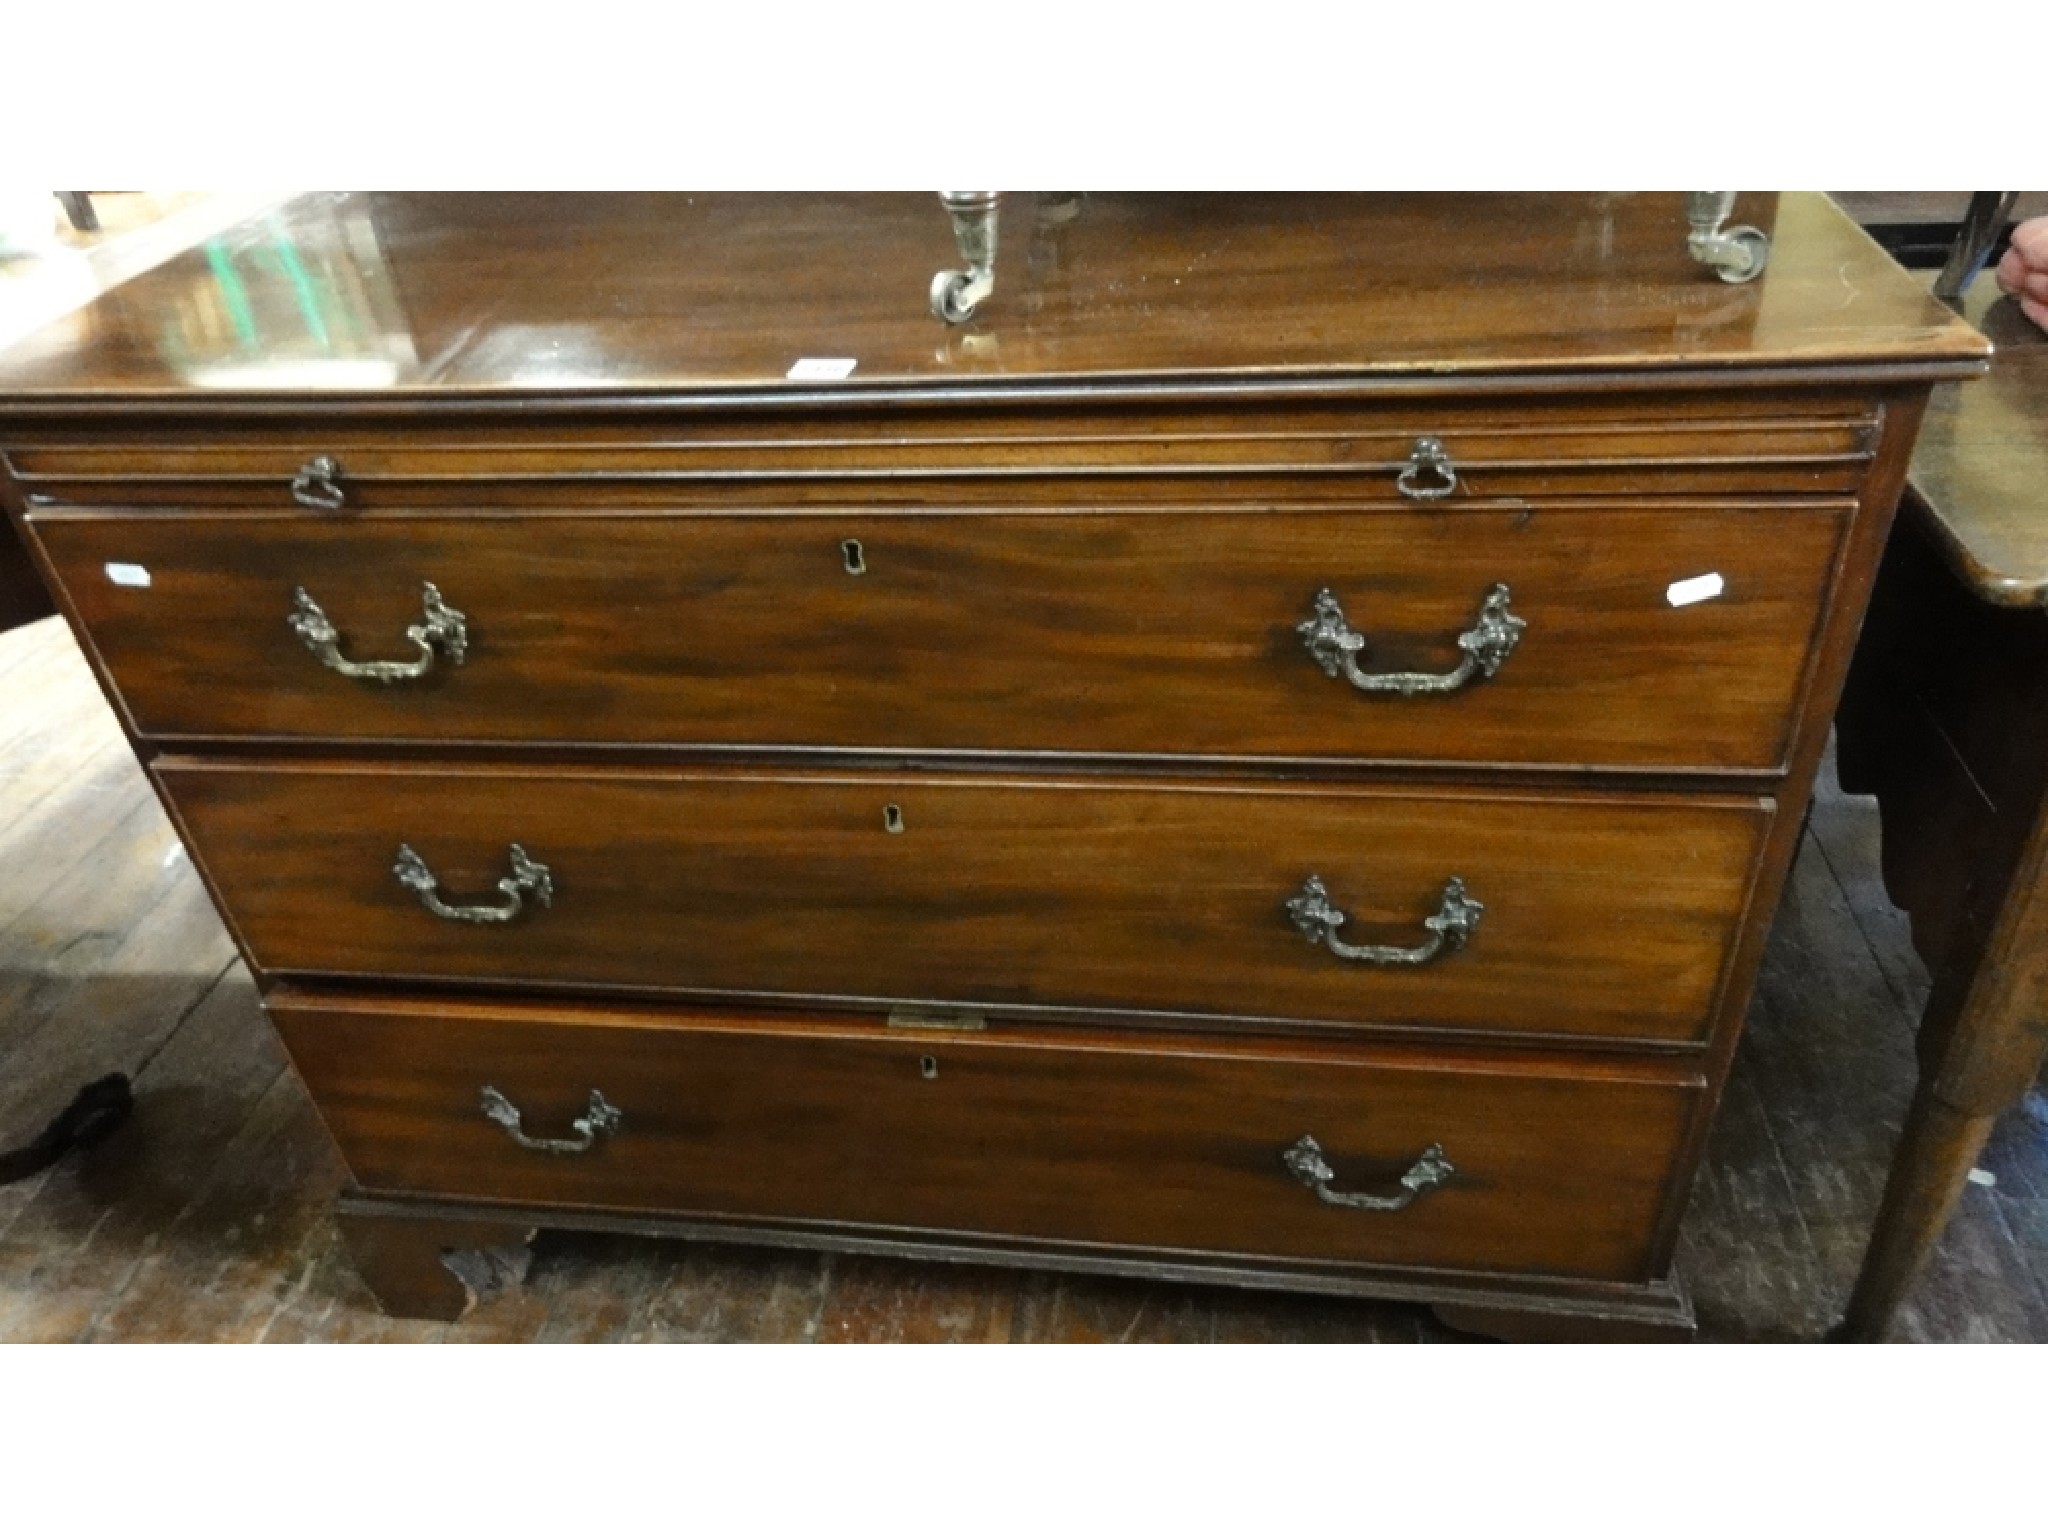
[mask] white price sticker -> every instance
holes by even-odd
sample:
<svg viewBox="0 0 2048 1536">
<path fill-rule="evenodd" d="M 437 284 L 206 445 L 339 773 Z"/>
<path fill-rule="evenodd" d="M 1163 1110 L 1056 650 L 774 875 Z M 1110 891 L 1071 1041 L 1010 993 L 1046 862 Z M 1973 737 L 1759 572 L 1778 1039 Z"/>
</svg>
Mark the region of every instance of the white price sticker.
<svg viewBox="0 0 2048 1536">
<path fill-rule="evenodd" d="M 152 585 L 151 575 L 147 568 L 138 564 L 113 562 L 105 565 L 105 574 L 114 585 L 126 587 L 147 588 Z"/>
<path fill-rule="evenodd" d="M 1669 604 L 1674 608 L 1686 606 L 1720 597 L 1725 589 L 1724 579 L 1719 572 L 1711 572 L 1699 576 L 1674 582 L 1668 586 L 1666 594 Z"/>
<path fill-rule="evenodd" d="M 802 358 L 792 365 L 786 375 L 788 379 L 803 381 L 842 380 L 853 374 L 858 360 L 850 358 Z"/>
</svg>

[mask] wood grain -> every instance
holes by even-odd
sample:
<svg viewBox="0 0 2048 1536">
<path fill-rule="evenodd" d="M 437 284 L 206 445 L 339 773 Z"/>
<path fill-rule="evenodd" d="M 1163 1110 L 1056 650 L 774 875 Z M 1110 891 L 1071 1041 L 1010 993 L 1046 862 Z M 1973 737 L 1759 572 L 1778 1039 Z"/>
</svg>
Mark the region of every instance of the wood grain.
<svg viewBox="0 0 2048 1536">
<path fill-rule="evenodd" d="M 466 1316 L 479 1302 L 524 1279 L 527 1271 L 526 1246 L 534 1235 L 530 1227 L 483 1221 L 455 1222 L 406 1222 L 343 1209 L 336 1215 L 358 1272 L 388 1314 L 454 1322 Z"/>
<path fill-rule="evenodd" d="M 2039 684 L 2048 663 L 2048 625 L 2038 613 L 1993 605 L 1951 571 L 1928 511 L 1909 499 L 1885 559 L 1840 717 L 1840 771 L 1846 789 L 1879 796 L 1888 828 L 1881 853 L 1889 895 L 1911 917 L 1913 941 L 1932 968 L 1943 970 L 1958 945 L 1982 941 L 1995 923 L 2016 862 L 2048 783 L 2048 701 Z"/>
<path fill-rule="evenodd" d="M 1844 782 L 1877 795 L 1884 828 L 1884 875 L 1893 900 L 1912 915 L 1911 935 L 1934 977 L 1920 1028 L 1921 1081 L 1899 1145 L 1870 1247 L 1843 1325 L 1850 1338 L 1882 1338 L 1909 1294 L 2002 1115 L 2028 1099 L 2048 1051 L 2041 1010 L 2048 993 L 2048 909 L 2041 896 L 2048 855 L 2048 626 L 2034 602 L 2028 470 L 2048 465 L 2048 438 L 1999 437 L 1989 416 L 1963 408 L 1924 439 L 1897 538 L 1887 552 L 1840 719 Z M 2016 406 L 2031 424 L 2048 389 L 2024 348 L 2002 362 L 1999 409 Z M 1953 456 L 1984 460 L 1957 476 Z"/>
<path fill-rule="evenodd" d="M 1992 273 L 1981 274 L 1966 296 L 1964 311 L 1998 346 L 1997 365 L 1984 380 L 1966 389 L 1945 386 L 1934 391 L 1913 462 L 1911 484 L 1914 497 L 1928 511 L 1928 526 L 1958 576 L 1984 601 L 1999 606 L 2034 609 L 2048 597 L 2048 494 L 2042 484 L 2042 465 L 2048 462 L 2048 424 L 2041 405 L 2048 397 L 2048 336 L 2018 311 L 2015 300 L 2000 295 Z"/>
<path fill-rule="evenodd" d="M 1309 785 L 1219 786 L 1104 780 L 1022 781 L 946 776 L 394 770 L 360 765 L 262 766 L 183 758 L 160 760 L 156 772 L 254 962 L 267 972 L 643 988 L 798 1000 L 804 996 L 1108 1014 L 1126 1011 L 1685 1042 L 1701 1040 L 1718 999 L 1728 940 L 1741 918 L 1770 811 L 1760 800 L 1620 796 L 1514 796 Z M 1284 906 L 1314 873 L 1324 879 L 1350 942 L 1418 946 L 1452 876 L 1487 908 L 1470 943 L 1424 966 L 1385 966 L 1342 960 L 1295 929 Z M 437 918 L 392 873 L 397 849 L 411 845 L 441 880 L 450 901 L 498 903 L 512 842 L 552 871 L 553 903 L 500 925 Z"/>
<path fill-rule="evenodd" d="M 237 966 L 156 1046 L 156 1018 L 179 1016 L 176 978 L 155 978 L 161 1001 L 137 1010 L 150 1035 L 132 1054 L 98 1033 L 105 1052 L 88 1070 L 127 1069 L 136 1079 L 138 1116 L 121 1136 L 0 1195 L 0 1339 L 73 1337 L 82 1316 L 92 1338 L 815 1340 L 837 1283 L 856 1286 L 855 1303 L 831 1309 L 834 1337 L 953 1335 L 1009 1305 L 1014 1339 L 1318 1342 L 1435 1341 L 1456 1338 L 1417 1306 L 1173 1282 L 957 1265 L 913 1288 L 931 1264 L 704 1241 L 543 1232 L 527 1285 L 492 1299 L 457 1327 L 384 1318 L 351 1266 L 330 1212 L 343 1172 L 303 1088 L 289 1075 L 246 975 Z M 1913 1080 L 1912 1031 L 1927 981 L 1879 884 L 1875 809 L 1827 780 L 1761 976 L 1759 997 L 1689 1216 L 1683 1258 L 1706 1339 L 1817 1338 L 1843 1308 Z M 1984 1156 L 1998 1186 L 1970 1188 L 1893 1331 L 1898 1340 L 2048 1341 L 2047 1139 L 2024 1113 L 2006 1119 Z M 20 727 L 8 763 L 39 779 L 38 760 L 68 760 L 92 734 L 122 750 L 115 762 L 145 806 L 149 793 L 66 630 L 46 622 L 0 637 L 0 718 Z M 100 847 L 103 876 L 123 857 L 105 835 L 123 803 L 89 778 L 52 773 L 40 811 L 0 829 L 0 861 L 11 871 L 48 862 L 23 840 L 57 827 L 69 843 Z M 77 1083 L 42 1061 L 49 1035 L 28 1036 L 20 1013 L 0 1012 L 0 1057 L 60 1099 Z M 42 900 L 48 930 L 66 931 L 97 885 L 78 880 Z M 0 973 L 31 966 L 44 940 L 0 927 Z M 48 1117 L 34 1104 L 0 1118 L 0 1141 L 24 1141 Z M 36 656 L 70 655 L 48 686 L 16 692 Z M 45 978 L 52 1002 L 93 987 L 91 976 L 58 971 Z M 160 902 L 121 920 L 151 927 L 169 916 Z M 222 1183 L 237 1167 L 254 1176 L 229 1195 Z"/>
<path fill-rule="evenodd" d="M 0 1337 L 65 1341 L 89 1336 L 191 1202 L 200 1196 L 257 1104 L 286 1071 L 284 1053 L 269 1030 L 251 1029 L 259 1011 L 255 989 L 246 971 L 236 965 L 195 1003 L 169 982 L 158 982 L 153 1005 L 137 1011 L 153 1028 L 121 1029 L 117 1021 L 86 1014 L 84 1050 L 58 1047 L 19 1027 L 7 1035 L 7 1059 L 59 1092 L 96 1066 L 130 1071 L 138 1109 L 132 1122 L 107 1143 L 38 1183 L 10 1220 L 0 1215 Z M 210 1274 L 215 1255 L 175 1249 L 189 1280 Z M 0 1111 L 0 1126 L 25 1126 L 40 1109 Z M 91 1002 L 92 992 L 81 986 L 80 1001 Z"/>
<path fill-rule="evenodd" d="M 325 417 L 287 433 L 249 421 L 231 439 L 145 425 L 115 427 L 78 442 L 64 427 L 25 423 L 7 458 L 25 497 L 35 506 L 198 504 L 274 511 L 299 508 L 289 489 L 303 465 L 324 457 L 340 504 L 319 514 L 401 511 L 411 506 L 698 507 L 881 499 L 938 506 L 964 501 L 1100 503 L 1287 501 L 1394 507 L 1416 504 L 1402 485 L 1422 437 L 1434 438 L 1456 474 L 1443 499 L 1456 506 L 1581 496 L 1852 492 L 1867 467 L 1879 425 L 1867 402 L 1824 387 L 1671 397 L 1416 400 L 1092 399 L 1085 413 L 1068 404 L 944 398 L 882 414 L 858 401 L 805 401 L 800 412 L 694 406 L 636 418 L 577 417 L 545 432 L 511 414 L 456 424 L 391 420 L 378 429 Z"/>
<path fill-rule="evenodd" d="M 1847 503 L 1655 506 L 1639 500 L 1624 507 L 1355 513 L 891 515 L 874 511 L 639 519 L 422 517 L 338 522 L 151 516 L 37 520 L 34 529 L 143 736 L 215 737 L 939 750 L 1769 771 L 1781 764 L 1813 634 L 1849 511 Z M 1327 587 L 1370 646 L 1357 660 L 1368 671 L 1450 672 L 1488 592 L 1503 582 L 1528 629 L 1495 676 L 1448 697 L 1369 695 L 1323 673 L 1295 630 Z M 303 587 L 341 630 L 350 658 L 412 660 L 424 580 L 467 616 L 471 645 L 463 664 L 391 685 L 352 681 L 325 669 L 284 621 Z M 1725 582 L 1721 597 L 1675 609 L 1670 583 L 1714 572 Z M 148 587 L 115 585 L 105 573 L 114 561 L 148 570 Z"/>
<path fill-rule="evenodd" d="M 1146 1248 L 1637 1280 L 1698 1080 L 1684 1069 L 1547 1067 L 1514 1059 L 1375 1056 L 1329 1048 L 1127 1044 L 1098 1037 L 1006 1031 L 940 1037 L 861 1023 L 788 1025 L 718 1016 L 625 1016 L 349 1000 L 297 993 L 271 1003 L 272 1016 L 359 1183 L 372 1191 L 793 1221 Z M 1441 1143 L 1459 1171 L 1398 1212 L 1330 1207 L 1289 1176 L 1280 1155 L 1304 1134 L 1316 1135 L 1347 1188 L 1399 1192 L 1398 1178 L 1430 1144 Z M 523 1150 L 478 1108 L 485 1085 L 520 1107 L 529 1136 L 563 1137 L 596 1088 L 622 1112 L 620 1128 L 581 1156 Z"/>
<path fill-rule="evenodd" d="M 821 393 L 785 378 L 800 357 L 854 357 L 856 374 L 835 392 L 944 383 L 1017 386 L 1136 379 L 1416 376 L 1440 390 L 1465 375 L 1810 364 L 1974 369 L 1982 345 L 1818 194 L 1744 195 L 1735 217 L 1776 230 L 1772 267 L 1758 284 L 1730 288 L 1688 257 L 1682 195 L 1088 195 L 1079 202 L 1016 193 L 1005 210 L 997 294 L 975 325 L 949 331 L 925 307 L 931 274 L 959 263 L 947 221 L 931 195 L 318 195 L 120 286 L 67 323 L 23 340 L 0 366 L 0 409 L 10 397 L 390 398 L 514 392 L 526 398 L 685 390 Z"/>
<path fill-rule="evenodd" d="M 54 611 L 54 606 L 21 543 L 20 535 L 12 524 L 0 517 L 0 631 L 46 616 Z"/>
<path fill-rule="evenodd" d="M 1707 1053 L 1708 1076 L 1716 1094 L 1726 1077 L 1740 1038 L 1741 1020 L 1764 954 L 1769 914 L 1777 909 L 1799 845 L 1806 814 L 1828 745 L 1828 723 L 1839 699 L 1884 545 L 1905 480 L 1912 445 L 1925 404 L 1924 392 L 1897 388 L 1884 392 L 1885 430 L 1841 557 L 1833 600 L 1821 618 L 1815 661 L 1800 708 L 1787 770 L 1776 790 L 1780 814 L 1768 834 L 1751 909 L 1758 919 L 1744 928 L 1731 954 L 1728 992 L 1731 1006 L 1715 1032 Z M 1711 1116 L 1698 1120 L 1686 1163 L 1688 1184 L 1702 1154 Z M 1665 1259 L 1675 1256 L 1679 1230 L 1674 1220 L 1661 1235 Z"/>
<path fill-rule="evenodd" d="M 997 1030 L 952 1052 L 1076 1048 L 1039 1031 L 1051 1018 L 1154 1026 L 1096 1037 L 1114 1069 L 971 1076 L 992 1106 L 1015 1080 L 1044 1101 L 1015 1131 L 1020 1173 L 979 1203 L 1030 1228 L 1021 1237 L 875 1206 L 795 1127 L 834 1203 L 804 1216 L 743 1208 L 660 1216 L 675 1163 L 647 1170 L 650 1193 L 512 1198 L 465 1175 L 464 1202 L 371 1199 L 364 1216 L 619 1230 L 1334 1289 L 1340 1280 L 1304 1235 L 1259 1234 L 1245 1259 L 1201 1223 L 1236 1197 L 1132 1213 L 1085 1237 L 1119 1129 L 1110 1088 L 1132 1085 L 1153 1150 L 1197 1172 L 1238 1143 L 1192 1136 L 1194 1078 L 1268 1108 L 1341 1067 L 1382 1076 L 1406 1040 L 1410 1109 L 1472 1107 L 1544 1075 L 1600 1095 L 1467 1129 L 1485 1147 L 1647 1148 L 1657 1195 L 1542 1227 L 1520 1274 L 1493 1271 L 1456 1230 L 1389 1258 L 1344 1257 L 1347 1293 L 1442 1303 L 1500 1330 L 1685 1326 L 1688 1304 L 1668 1265 L 1865 598 L 1929 384 L 1981 371 L 1985 348 L 1816 197 L 1748 200 L 1780 245 L 1762 282 L 1730 288 L 1685 256 L 1675 196 L 1019 201 L 1011 205 L 1012 309 L 950 333 L 893 297 L 888 279 L 950 258 L 928 200 L 588 199 L 546 223 L 537 200 L 321 198 L 160 271 L 0 361 L 0 487 L 16 520 L 171 519 L 360 531 L 468 517 L 473 538 L 547 514 L 568 533 L 652 513 L 760 514 L 759 547 L 838 517 L 919 514 L 932 565 L 1023 574 L 976 589 L 1011 657 L 1040 646 L 1078 684 L 1067 697 L 1007 674 L 959 709 L 914 658 L 934 636 L 959 657 L 959 621 L 909 606 L 873 634 L 802 602 L 823 651 L 863 640 L 935 717 L 894 739 L 851 685 L 817 711 L 856 770 L 810 771 L 779 741 L 642 741 L 628 758 L 573 730 L 513 765 L 502 737 L 344 735 L 323 759 L 289 735 L 184 738 L 194 755 L 156 762 L 206 874 L 275 1001 L 291 976 L 346 978 L 418 1015 L 425 985 L 548 993 L 523 1093 L 561 1082 L 576 1039 L 630 1024 L 565 1000 L 657 991 L 721 1005 L 749 1060 L 787 1045 L 755 1003 L 981 1002 Z M 1545 540 L 1560 513 L 1641 518 L 1646 534 L 1618 568 L 1551 553 L 1554 573 L 1618 570 L 1644 605 L 1684 571 L 1645 582 L 1667 525 L 1780 512 L 1811 537 L 1753 540 L 1786 605 L 1769 687 L 1680 671 L 1655 639 L 1730 610 L 1639 613 L 1585 652 L 1580 677 L 1646 664 L 1633 689 L 1595 698 L 1534 669 L 1580 742 L 1622 752 L 1604 768 L 1509 721 L 1497 756 L 1465 757 L 1453 728 L 1390 749 L 1235 756 L 1184 745 L 1258 709 L 1183 689 L 1131 736 L 1173 761 L 1029 761 L 1037 732 L 1113 741 L 1102 718 L 1154 708 L 1127 676 L 1158 655 L 1157 628 L 1107 629 L 1100 590 L 1073 606 L 1107 648 L 1100 672 L 1041 640 L 1087 552 L 957 542 L 1058 511 L 1062 539 L 1143 514 L 1182 539 L 1248 510 L 1280 530 L 1318 513 L 1402 534 L 1368 547 L 1378 645 L 1434 657 L 1457 632 L 1435 570 L 1409 561 L 1439 530 Z M 1465 951 L 1420 971 L 1364 973 L 1293 934 L 1278 905 L 1314 869 L 1351 913 L 1346 938 L 1411 942 L 1448 876 L 1463 876 L 1494 920 Z M 451 928 L 394 898 L 391 858 L 428 833 L 450 896 L 489 893 L 514 838 L 560 869 L 555 906 L 500 929 Z M 1469 475 L 1437 517 L 1398 529 L 1400 439 L 1442 413 Z M 219 1327 L 293 1330 L 334 1259 L 332 1236 L 295 1217 L 285 1293 Z M 287 452 L 316 443 L 354 458 L 333 520 L 280 519 Z M 1729 709 L 1702 749 L 1627 754 L 1635 725 L 1582 722 L 1685 702 L 1703 719 Z M 843 1116 L 876 1058 L 814 1038 L 789 1067 Z M 1124 606 L 1237 657 L 1280 657 L 1294 614 L 1262 618 L 1269 649 L 1248 651 L 1136 581 Z M 1480 1032 L 1529 1050 L 1473 1092 L 1413 1088 L 1473 1068 Z M 1033 720 L 1001 750 L 952 746 L 960 715 Z M 1684 1101 L 1661 1118 L 1596 1107 L 1628 1080 Z M 749 655 L 757 698 L 736 715 L 807 728 Z M 857 359 L 845 384 L 793 383 L 789 361 L 828 352 Z M 1083 1177 L 1043 1139 L 1072 1086 Z M 830 225 L 797 294 L 776 254 Z M 404 1092 L 408 1038 L 361 1065 Z M 1246 566 L 1293 592 L 1298 551 Z M 787 650 L 788 615 L 749 631 L 760 650 Z M 943 1212 L 949 1196 L 904 1176 L 901 1197 Z M 1574 1225 L 1606 1246 L 1559 1260 Z M 502 1041 L 515 1001 L 481 1008 Z M 1227 570 L 1228 545 L 1184 564 Z M 1033 1208 L 1036 1181 L 1068 1199 Z"/>
</svg>

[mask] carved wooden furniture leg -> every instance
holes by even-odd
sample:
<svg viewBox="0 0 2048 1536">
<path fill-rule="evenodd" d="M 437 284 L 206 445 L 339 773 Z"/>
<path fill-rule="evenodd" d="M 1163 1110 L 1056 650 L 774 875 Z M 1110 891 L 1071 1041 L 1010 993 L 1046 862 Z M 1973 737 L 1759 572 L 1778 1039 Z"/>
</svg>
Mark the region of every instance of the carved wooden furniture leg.
<svg viewBox="0 0 2048 1536">
<path fill-rule="evenodd" d="M 393 1316 L 454 1321 L 466 1315 L 479 1301 L 524 1281 L 535 1229 L 525 1225 L 401 1214 L 386 1205 L 345 1197 L 337 1207 L 337 1218 L 359 1273 L 385 1311 Z"/>
</svg>

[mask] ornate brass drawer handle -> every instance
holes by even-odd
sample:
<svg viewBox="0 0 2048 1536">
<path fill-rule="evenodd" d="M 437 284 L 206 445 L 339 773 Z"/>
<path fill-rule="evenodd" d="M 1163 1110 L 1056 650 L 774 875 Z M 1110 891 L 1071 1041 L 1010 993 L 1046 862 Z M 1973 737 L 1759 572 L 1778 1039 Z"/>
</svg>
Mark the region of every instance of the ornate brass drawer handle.
<svg viewBox="0 0 2048 1536">
<path fill-rule="evenodd" d="M 515 1143 L 524 1149 L 554 1154 L 571 1155 L 589 1152 L 600 1139 L 616 1133 L 622 1125 L 623 1113 L 606 1101 L 601 1092 L 592 1089 L 586 1113 L 572 1122 L 575 1138 L 545 1138 L 529 1136 L 523 1130 L 521 1111 L 494 1087 L 487 1086 L 482 1089 L 482 1111 L 491 1121 L 503 1128 Z"/>
<path fill-rule="evenodd" d="M 1432 1144 L 1399 1179 L 1400 1193 L 1385 1195 L 1339 1191 L 1330 1187 L 1336 1174 L 1324 1158 L 1322 1149 L 1312 1135 L 1304 1135 L 1281 1155 L 1286 1168 L 1301 1183 L 1312 1190 L 1323 1203 L 1346 1208 L 1379 1211 L 1396 1211 L 1406 1208 L 1422 1194 L 1447 1182 L 1456 1171 L 1440 1144 Z"/>
<path fill-rule="evenodd" d="M 1477 928 L 1485 905 L 1467 896 L 1463 880 L 1453 876 L 1444 887 L 1436 912 L 1422 920 L 1429 939 L 1414 947 L 1347 944 L 1335 935 L 1348 916 L 1332 904 L 1320 876 L 1311 874 L 1298 894 L 1284 903 L 1290 919 L 1311 944 L 1322 944 L 1340 958 L 1378 965 L 1414 966 L 1429 963 L 1448 951 L 1461 950 Z"/>
<path fill-rule="evenodd" d="M 1438 438 L 1426 436 L 1414 440 L 1408 464 L 1396 479 L 1397 490 L 1409 500 L 1432 501 L 1447 498 L 1458 489 L 1458 475 L 1443 443 Z"/>
<path fill-rule="evenodd" d="M 343 467 L 333 456 L 321 455 L 305 462 L 291 481 L 290 490 L 294 501 L 303 506 L 320 510 L 339 510 L 346 505 L 346 493 L 340 482 Z"/>
<path fill-rule="evenodd" d="M 500 906 L 453 905 L 440 898 L 437 878 L 422 859 L 408 844 L 400 847 L 392 870 L 402 885 L 413 891 L 428 910 L 443 919 L 479 923 L 507 922 L 520 914 L 529 895 L 542 908 L 552 905 L 552 879 L 548 867 L 531 859 L 517 843 L 508 846 L 512 874 L 495 882 L 507 900 Z"/>
<path fill-rule="evenodd" d="M 1494 585 L 1484 599 L 1474 626 L 1456 638 L 1463 657 L 1457 666 L 1445 673 L 1393 672 L 1372 674 L 1360 668 L 1355 657 L 1368 648 L 1367 637 L 1350 626 L 1338 599 L 1330 589 L 1321 589 L 1314 598 L 1313 615 L 1295 627 L 1308 651 L 1329 678 L 1341 675 L 1363 692 L 1408 695 L 1454 693 L 1479 678 L 1492 678 L 1515 648 L 1527 623 L 1509 611 L 1510 588 L 1503 583 Z"/>
<path fill-rule="evenodd" d="M 467 646 L 466 616 L 445 603 L 435 583 L 423 582 L 423 611 L 421 620 L 404 631 L 420 652 L 414 661 L 353 662 L 340 655 L 338 631 L 319 606 L 302 587 L 294 590 L 294 611 L 286 618 L 289 625 L 321 663 L 344 677 L 387 683 L 423 677 L 432 669 L 437 649 L 454 665 L 463 665 Z"/>
</svg>

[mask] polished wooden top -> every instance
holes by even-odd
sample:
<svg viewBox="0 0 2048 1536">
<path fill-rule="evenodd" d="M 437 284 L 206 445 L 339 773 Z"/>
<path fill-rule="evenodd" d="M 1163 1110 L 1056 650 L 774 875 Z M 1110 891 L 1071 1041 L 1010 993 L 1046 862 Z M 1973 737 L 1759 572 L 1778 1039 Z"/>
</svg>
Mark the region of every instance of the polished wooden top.
<svg viewBox="0 0 2048 1536">
<path fill-rule="evenodd" d="M 1537 373 L 1584 376 L 1623 370 L 1864 369 L 1951 376 L 1981 369 L 1983 341 L 1923 292 L 1821 194 L 1745 194 L 1736 219 L 1775 228 L 1772 264 L 1759 282 L 1731 287 L 1689 259 L 1680 194 L 1005 195 L 994 294 L 973 324 L 946 328 L 926 308 L 932 273 L 961 264 L 937 197 L 920 195 L 308 195 L 237 226 L 0 353 L 0 405 L 205 396 L 228 400 L 595 396 L 1090 384 L 1403 379 Z M 844 384 L 790 383 L 790 368 L 805 357 L 855 360 Z"/>
<path fill-rule="evenodd" d="M 1992 273 L 1982 273 L 1966 295 L 1964 312 L 1998 347 L 1987 379 L 1934 390 L 1911 465 L 1909 486 L 1961 578 L 1986 601 L 2006 607 L 2048 606 L 2048 336 L 2021 314 L 2015 301 L 2000 295 Z"/>
</svg>

